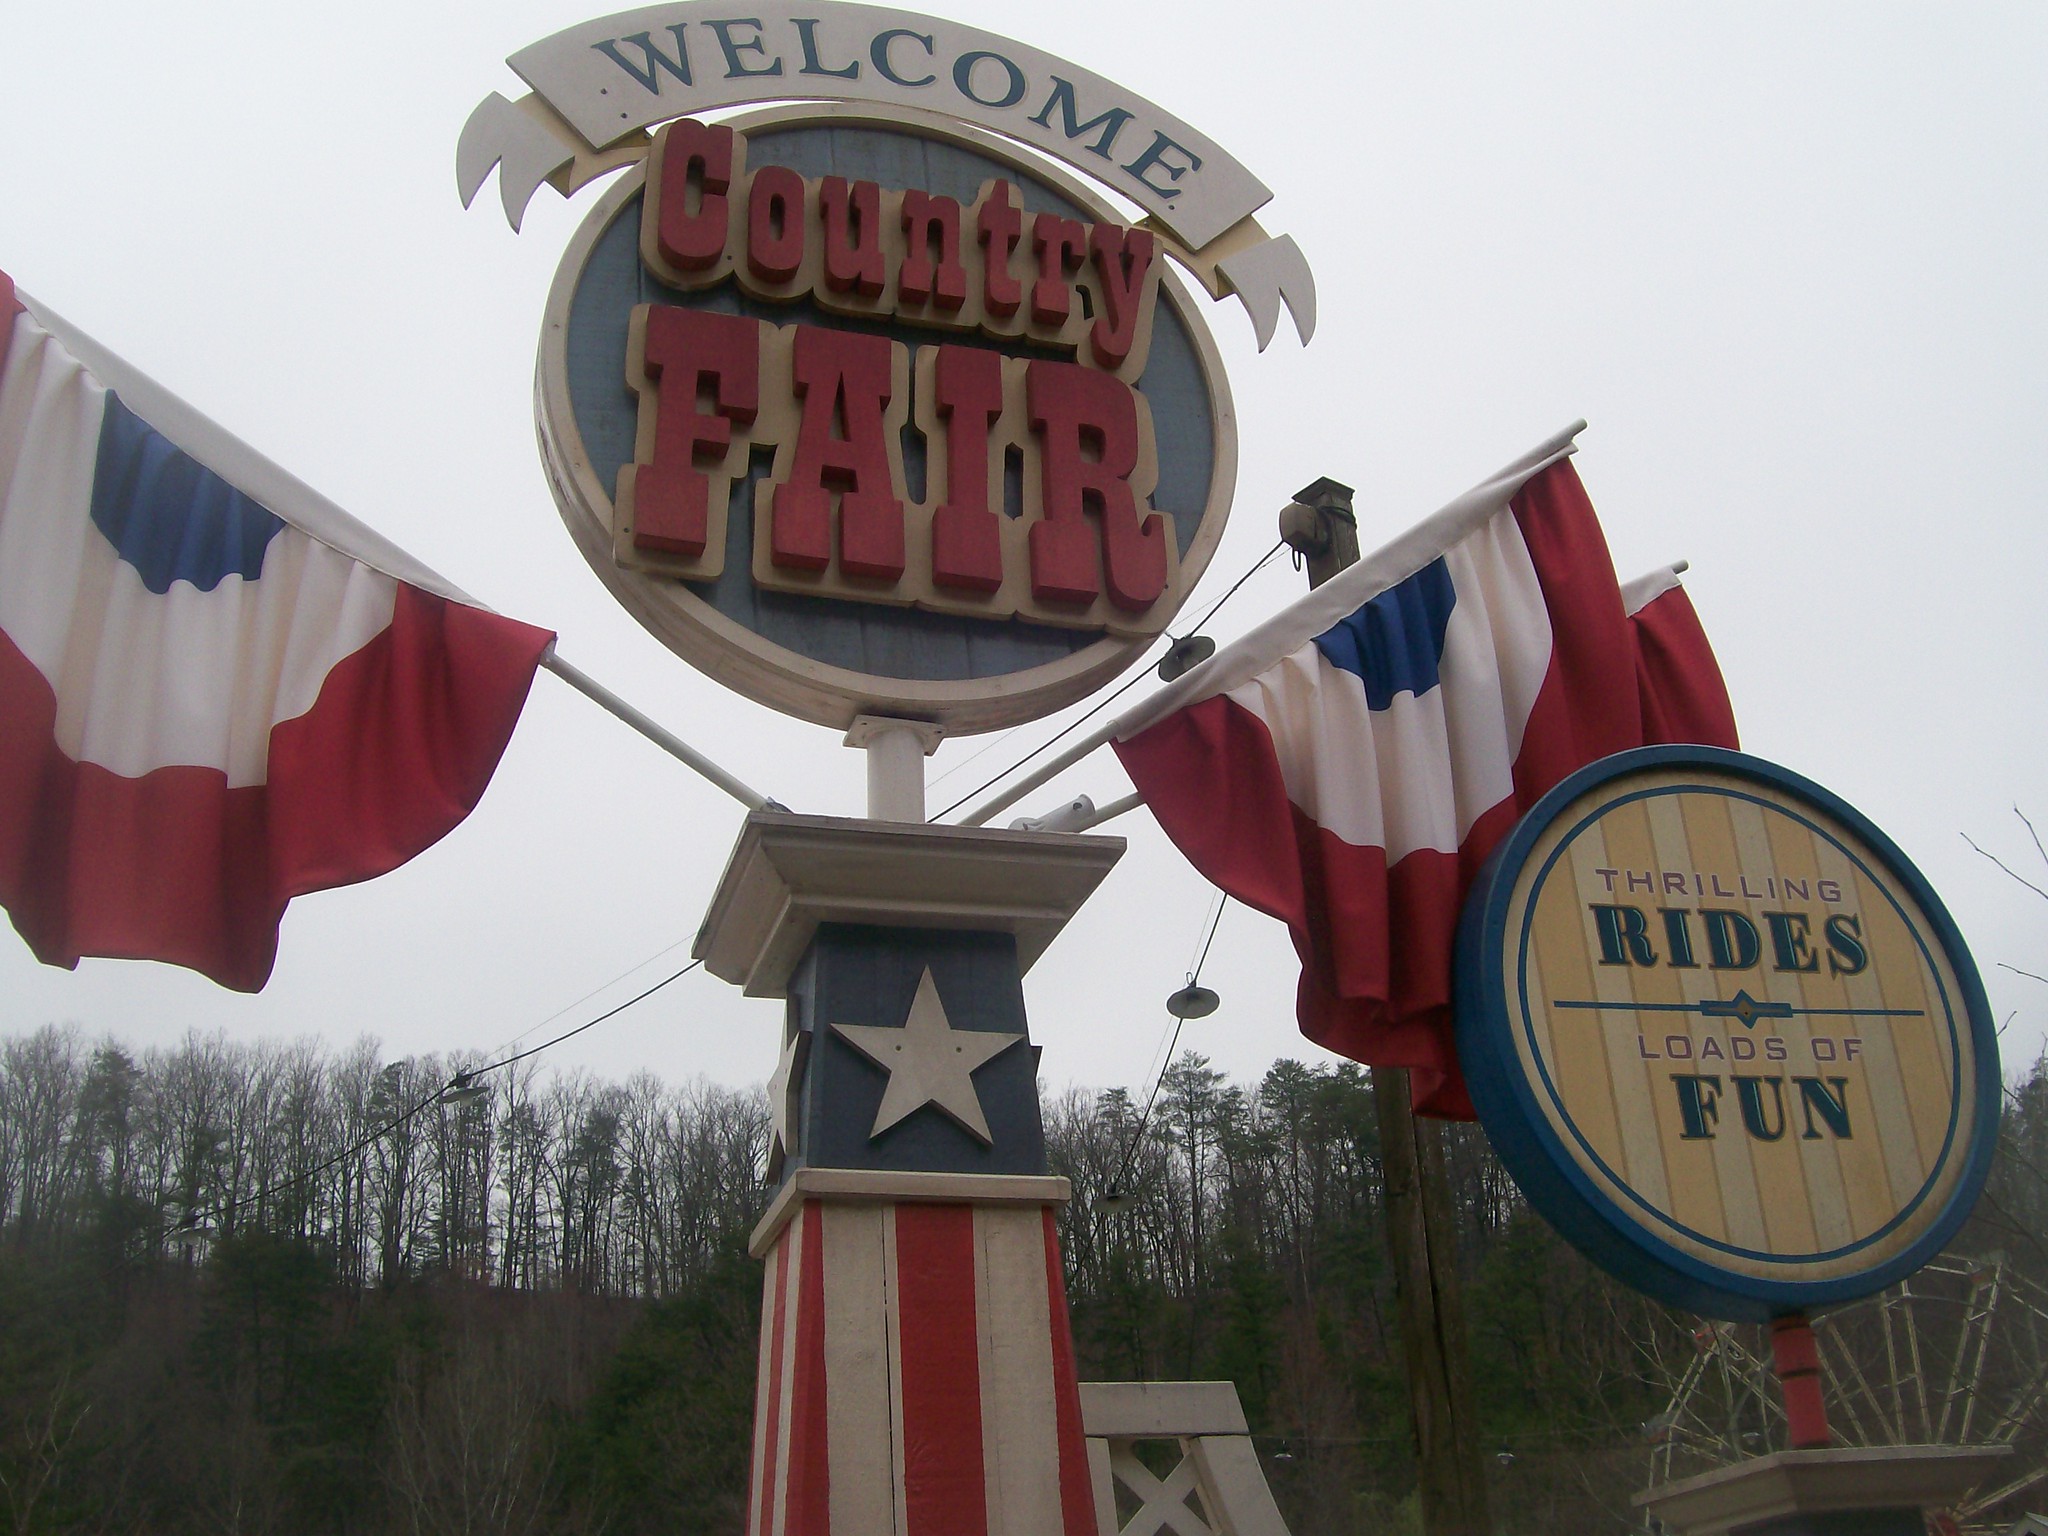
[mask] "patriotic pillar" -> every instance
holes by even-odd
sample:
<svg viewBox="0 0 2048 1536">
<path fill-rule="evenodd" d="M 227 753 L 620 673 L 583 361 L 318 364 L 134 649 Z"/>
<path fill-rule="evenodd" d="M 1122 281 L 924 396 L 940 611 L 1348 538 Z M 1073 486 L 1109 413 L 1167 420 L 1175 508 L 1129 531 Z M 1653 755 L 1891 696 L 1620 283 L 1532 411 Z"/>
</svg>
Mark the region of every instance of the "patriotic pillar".
<svg viewBox="0 0 2048 1536">
<path fill-rule="evenodd" d="M 786 998 L 781 1054 L 771 1086 L 778 1190 L 751 1243 L 766 1270 L 747 1526 L 752 1536 L 1095 1536 L 1096 1524 L 1054 1215 L 1069 1187 L 1048 1172 L 1020 978 L 1123 852 L 1122 839 L 811 817 L 767 810 L 749 816 L 696 945 L 711 971 L 754 995 Z"/>
</svg>

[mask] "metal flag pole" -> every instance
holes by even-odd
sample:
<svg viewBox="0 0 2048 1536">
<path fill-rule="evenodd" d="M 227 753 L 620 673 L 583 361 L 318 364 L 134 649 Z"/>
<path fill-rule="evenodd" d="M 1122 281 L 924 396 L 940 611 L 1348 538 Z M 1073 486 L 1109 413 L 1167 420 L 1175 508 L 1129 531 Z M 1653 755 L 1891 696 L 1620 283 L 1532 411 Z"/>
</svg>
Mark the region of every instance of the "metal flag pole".
<svg viewBox="0 0 2048 1536">
<path fill-rule="evenodd" d="M 1409 575 L 1455 540 L 1495 514 L 1501 502 L 1538 470 L 1574 452 L 1574 440 L 1586 423 L 1580 419 L 1554 434 L 1368 556 L 1360 557 L 1354 528 L 1348 528 L 1342 559 L 1326 547 L 1310 553 L 1311 592 L 1258 624 L 1120 714 L 1099 725 L 961 819 L 961 825 L 979 826 L 1109 741 L 1130 736 L 1196 698 L 1249 679 L 1283 653 L 1329 628 L 1368 600 Z M 1283 512 L 1282 539 L 1287 542 L 1294 522 Z M 1324 591 L 1324 581 L 1343 572 L 1342 579 Z"/>
<path fill-rule="evenodd" d="M 543 667 L 752 810 L 781 809 L 776 803 L 754 790 L 577 667 L 561 658 L 552 645 L 541 659 Z"/>
<path fill-rule="evenodd" d="M 38 302 L 31 301 L 39 323 L 101 380 L 117 391 L 128 406 L 174 439 L 190 456 L 282 519 L 326 544 L 398 580 L 471 607 L 484 607 L 475 598 L 219 425 L 141 371 Z M 573 665 L 559 658 L 552 645 L 542 658 L 543 666 L 751 809 L 769 808 L 772 803 Z"/>
</svg>

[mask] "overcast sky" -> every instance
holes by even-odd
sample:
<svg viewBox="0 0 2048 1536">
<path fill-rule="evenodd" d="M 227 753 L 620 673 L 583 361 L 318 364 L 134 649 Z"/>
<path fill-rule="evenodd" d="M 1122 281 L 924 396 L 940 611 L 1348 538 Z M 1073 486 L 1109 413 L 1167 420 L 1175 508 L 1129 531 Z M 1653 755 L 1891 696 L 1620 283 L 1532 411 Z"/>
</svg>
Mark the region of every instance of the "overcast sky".
<svg viewBox="0 0 2048 1536">
<path fill-rule="evenodd" d="M 2048 973 L 2048 906 L 1968 850 L 1965 833 L 2048 884 L 2013 805 L 2048 823 L 2044 483 L 2048 483 L 2048 7 L 1751 5 L 1474 7 L 1047 3 L 944 9 L 1115 79 L 1200 128 L 1275 189 L 1263 223 L 1297 238 L 1319 278 L 1321 329 L 1305 351 L 1286 330 L 1262 356 L 1238 307 L 1210 307 L 1242 427 L 1236 508 L 1196 612 L 1268 548 L 1289 493 L 1322 474 L 1359 486 L 1362 540 L 1379 543 L 1575 416 L 1591 420 L 1578 458 L 1624 579 L 1679 556 L 1728 680 L 1747 748 L 1827 784 L 1881 825 L 1932 878 L 1977 954 L 2014 1067 L 2032 1060 L 2048 1031 L 2048 985 L 1999 967 Z M 560 632 L 562 653 L 798 811 L 858 814 L 863 764 L 835 735 L 741 700 L 674 658 L 615 605 L 569 543 L 540 473 L 530 419 L 532 368 L 546 286 L 594 190 L 569 205 L 543 187 L 515 236 L 487 192 L 465 213 L 454 188 L 456 134 L 486 92 L 522 93 L 504 56 L 596 11 L 523 0 L 281 9 L 273 4 L 10 4 L 0 114 L 0 265 L 31 293 L 490 604 Z M 294 902 L 270 987 L 248 998 L 167 966 L 87 960 L 74 974 L 38 966 L 9 928 L 0 932 L 0 1035 L 64 1020 L 144 1046 L 218 1029 L 237 1039 L 376 1035 L 391 1055 L 494 1045 L 585 1017 L 681 964 L 741 819 L 741 809 L 545 674 L 482 807 L 447 840 L 385 880 Z M 1130 853 L 1026 983 L 1049 1083 L 1142 1084 L 1161 1044 L 1163 997 L 1183 980 L 1212 894 L 1140 812 L 1115 824 Z M 698 974 L 553 1053 L 561 1066 L 751 1083 L 771 1070 L 780 1009 Z M 1295 962 L 1280 925 L 1232 906 L 1205 972 L 1225 1006 L 1182 1039 L 1240 1078 L 1283 1054 L 1321 1058 L 1292 1027 Z M 946 745 L 934 761 L 936 807 L 1047 736 L 1058 723 Z M 1226 639 L 1298 593 L 1302 579 L 1278 560 L 1227 606 L 1214 631 Z M 1025 807 L 1128 787 L 1102 753 Z"/>
</svg>

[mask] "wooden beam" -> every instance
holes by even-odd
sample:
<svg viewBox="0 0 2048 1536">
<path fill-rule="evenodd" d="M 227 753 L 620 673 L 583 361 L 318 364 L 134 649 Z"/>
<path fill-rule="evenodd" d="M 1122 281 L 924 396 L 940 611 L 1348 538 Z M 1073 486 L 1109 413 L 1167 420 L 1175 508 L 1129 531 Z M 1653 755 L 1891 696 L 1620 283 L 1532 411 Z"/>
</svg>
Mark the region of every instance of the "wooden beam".
<svg viewBox="0 0 2048 1536">
<path fill-rule="evenodd" d="M 1408 1071 L 1374 1067 L 1371 1072 L 1381 1151 L 1388 1246 L 1397 1285 L 1398 1312 L 1409 1394 L 1422 1523 L 1427 1536 L 1491 1536 L 1485 1476 L 1477 1438 L 1452 1208 L 1440 1126 L 1413 1114 Z M 1305 557 L 1312 589 L 1360 559 L 1351 489 L 1323 478 L 1303 490 L 1281 516 L 1281 536 Z"/>
</svg>

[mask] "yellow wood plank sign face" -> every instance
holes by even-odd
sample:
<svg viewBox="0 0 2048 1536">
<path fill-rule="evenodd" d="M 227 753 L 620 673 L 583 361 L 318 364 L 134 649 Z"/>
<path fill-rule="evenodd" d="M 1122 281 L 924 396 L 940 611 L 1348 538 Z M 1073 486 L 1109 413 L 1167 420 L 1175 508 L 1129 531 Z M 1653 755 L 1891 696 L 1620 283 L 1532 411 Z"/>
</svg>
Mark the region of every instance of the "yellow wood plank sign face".
<svg viewBox="0 0 2048 1536">
<path fill-rule="evenodd" d="M 1953 924 L 1917 871 L 1863 817 L 1818 787 L 1752 757 L 1701 748 L 1658 748 L 1607 759 L 1561 785 L 1519 826 L 1468 907 L 1460 948 L 1459 1043 L 1476 1104 L 1517 1179 L 1564 1233 L 1631 1284 L 1698 1310 L 1739 1318 L 1834 1302 L 1877 1289 L 1928 1259 L 1968 1213 L 1987 1166 L 2000 1101 L 1995 1046 L 1978 978 Z"/>
</svg>

